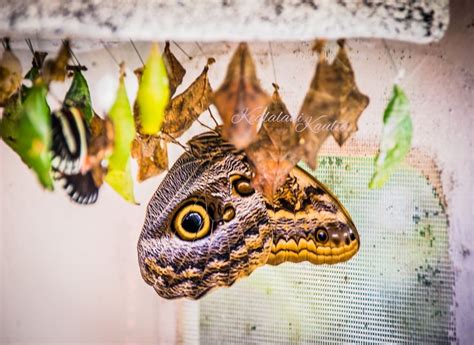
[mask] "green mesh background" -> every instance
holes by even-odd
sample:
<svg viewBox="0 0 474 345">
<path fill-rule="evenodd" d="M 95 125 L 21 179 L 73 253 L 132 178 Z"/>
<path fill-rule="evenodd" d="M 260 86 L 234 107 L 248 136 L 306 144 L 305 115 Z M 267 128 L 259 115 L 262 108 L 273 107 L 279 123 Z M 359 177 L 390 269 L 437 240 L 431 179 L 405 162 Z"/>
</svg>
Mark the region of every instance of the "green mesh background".
<svg viewBox="0 0 474 345">
<path fill-rule="evenodd" d="M 368 190 L 367 185 L 373 170 L 373 159 L 366 157 L 335 157 L 325 156 L 320 159 L 318 178 L 333 190 L 351 214 L 360 234 L 361 246 L 359 253 L 349 262 L 333 266 L 320 266 L 288 263 L 275 267 L 268 266 L 256 270 L 249 278 L 239 281 L 230 288 L 216 290 L 198 302 L 186 302 L 182 307 L 180 339 L 182 343 L 219 344 L 255 344 L 374 343 L 447 343 L 455 340 L 453 315 L 451 311 L 453 296 L 454 275 L 448 253 L 447 217 L 435 189 L 419 171 L 407 165 L 402 166 L 382 190 Z"/>
</svg>

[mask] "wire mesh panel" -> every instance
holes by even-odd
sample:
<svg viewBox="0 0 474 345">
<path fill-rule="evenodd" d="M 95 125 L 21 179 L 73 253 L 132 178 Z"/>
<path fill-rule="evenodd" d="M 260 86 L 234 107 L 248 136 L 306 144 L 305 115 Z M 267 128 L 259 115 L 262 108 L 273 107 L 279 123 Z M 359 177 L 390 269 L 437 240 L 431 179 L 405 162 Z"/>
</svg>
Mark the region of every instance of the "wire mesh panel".
<svg viewBox="0 0 474 345">
<path fill-rule="evenodd" d="M 184 325 L 181 331 L 181 340 L 187 343 L 194 342 L 204 344 L 290 344 L 379 342 L 388 343 L 447 343 L 455 340 L 454 319 L 452 311 L 454 275 L 448 252 L 448 223 L 442 199 L 438 194 L 439 188 L 431 184 L 421 173 L 434 168 L 426 166 L 419 169 L 404 164 L 381 190 L 369 190 L 367 186 L 373 171 L 373 159 L 366 157 L 339 157 L 325 156 L 320 159 L 318 178 L 333 190 L 351 214 L 360 234 L 361 246 L 359 253 L 349 262 L 332 266 L 317 266 L 305 263 L 296 264 L 288 263 L 275 267 L 268 266 L 258 269 L 248 278 L 239 281 L 230 288 L 213 291 L 199 302 L 186 302 L 182 307 Z"/>
</svg>

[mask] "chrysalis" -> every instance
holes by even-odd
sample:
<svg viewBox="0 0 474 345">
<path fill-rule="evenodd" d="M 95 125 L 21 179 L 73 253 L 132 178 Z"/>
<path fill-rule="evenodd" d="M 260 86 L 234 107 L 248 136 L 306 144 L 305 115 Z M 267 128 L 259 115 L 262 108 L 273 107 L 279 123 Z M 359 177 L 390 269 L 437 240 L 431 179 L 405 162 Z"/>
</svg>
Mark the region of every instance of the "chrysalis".
<svg viewBox="0 0 474 345">
<path fill-rule="evenodd" d="M 133 181 L 130 169 L 130 162 L 131 144 L 135 136 L 135 124 L 125 86 L 124 81 L 124 68 L 122 64 L 120 75 L 120 79 L 115 101 L 108 114 L 113 123 L 115 135 L 114 149 L 109 159 L 108 170 L 105 180 L 108 184 L 128 202 L 135 203 L 133 188 Z"/>
<path fill-rule="evenodd" d="M 396 168 L 403 160 L 410 150 L 412 135 L 412 123 L 411 119 L 408 99 L 402 89 L 395 84 L 392 97 L 385 110 L 383 121 L 384 125 L 380 150 L 375 160 L 375 171 L 369 184 L 369 188 L 381 188 L 385 183 Z"/>
<path fill-rule="evenodd" d="M 5 49 L 2 56 L 0 60 L 0 105 L 4 105 L 13 94 L 18 91 L 21 85 L 22 77 L 22 69 L 20 61 L 12 51 L 9 44 L 9 39 L 4 40 Z"/>
<path fill-rule="evenodd" d="M 155 134 L 160 130 L 164 115 L 165 110 L 169 100 L 169 83 L 164 62 L 162 58 L 157 44 L 153 42 L 148 59 L 144 67 L 143 74 L 140 81 L 137 97 L 137 101 L 139 108 L 140 127 L 139 131 L 144 134 Z"/>
</svg>

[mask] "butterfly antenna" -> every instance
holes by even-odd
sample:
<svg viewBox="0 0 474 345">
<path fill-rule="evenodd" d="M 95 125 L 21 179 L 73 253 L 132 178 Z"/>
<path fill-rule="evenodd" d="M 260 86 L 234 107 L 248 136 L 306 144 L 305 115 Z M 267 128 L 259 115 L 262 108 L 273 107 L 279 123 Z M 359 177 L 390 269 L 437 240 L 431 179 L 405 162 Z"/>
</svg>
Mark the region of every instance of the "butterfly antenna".
<svg viewBox="0 0 474 345">
<path fill-rule="evenodd" d="M 165 136 L 169 139 L 170 142 L 179 146 L 186 152 L 189 154 L 193 154 L 192 153 L 187 146 L 184 145 L 175 138 L 169 134 L 165 132 L 162 131 L 161 134 Z"/>
<path fill-rule="evenodd" d="M 220 125 L 219 124 L 215 117 L 213 115 L 211 111 L 210 107 L 208 107 L 208 111 L 210 115 L 210 116 L 214 122 L 216 126 L 216 127 Z"/>
<path fill-rule="evenodd" d="M 195 120 L 200 124 L 200 125 L 213 132 L 217 133 L 214 129 L 208 126 L 202 122 L 198 119 Z"/>
</svg>

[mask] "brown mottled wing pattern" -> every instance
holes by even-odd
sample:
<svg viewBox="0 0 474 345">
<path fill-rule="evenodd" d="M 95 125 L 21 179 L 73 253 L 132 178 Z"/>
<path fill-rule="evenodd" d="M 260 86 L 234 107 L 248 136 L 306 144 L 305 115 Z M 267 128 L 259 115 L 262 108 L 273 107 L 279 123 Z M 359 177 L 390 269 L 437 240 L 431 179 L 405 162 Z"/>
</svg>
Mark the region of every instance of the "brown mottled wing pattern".
<svg viewBox="0 0 474 345">
<path fill-rule="evenodd" d="M 345 208 L 333 194 L 323 184 L 300 168 L 296 166 L 290 173 L 285 183 L 277 192 L 272 202 L 267 204 L 270 216 L 270 222 L 273 232 L 273 245 L 268 264 L 277 265 L 286 261 L 297 262 L 308 261 L 314 264 L 332 264 L 347 261 L 359 250 L 359 236 L 355 226 Z"/>
<path fill-rule="evenodd" d="M 250 176 L 250 168 L 235 151 L 233 147 L 221 142 L 218 134 L 210 132 L 199 135 L 189 142 L 190 152 L 182 155 L 167 174 L 149 203 L 144 225 L 138 244 L 139 263 L 142 275 L 145 281 L 152 286 L 159 295 L 165 298 L 176 298 L 180 297 L 199 298 L 213 288 L 232 285 L 237 279 L 248 275 L 257 267 L 266 263 L 271 247 L 271 236 L 264 199 L 260 194 L 255 192 L 243 198 L 233 193 L 230 177 L 234 175 Z M 177 212 L 190 200 L 197 200 L 205 205 L 206 210 L 212 219 L 212 229 L 208 235 L 196 240 L 186 241 L 179 237 L 173 226 L 173 219 Z M 226 219 L 225 211 L 231 207 L 234 211 L 234 217 Z"/>
</svg>

